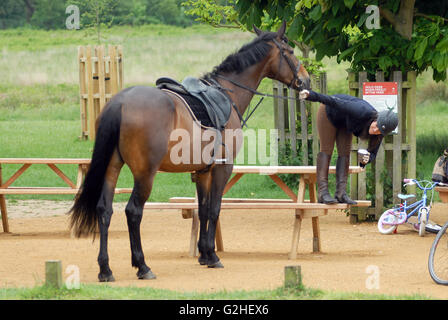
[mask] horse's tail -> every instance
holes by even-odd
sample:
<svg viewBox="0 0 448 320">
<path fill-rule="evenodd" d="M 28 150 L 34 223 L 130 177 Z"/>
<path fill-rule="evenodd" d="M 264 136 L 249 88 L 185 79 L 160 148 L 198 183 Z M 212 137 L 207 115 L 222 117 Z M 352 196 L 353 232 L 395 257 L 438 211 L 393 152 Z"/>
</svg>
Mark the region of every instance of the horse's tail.
<svg viewBox="0 0 448 320">
<path fill-rule="evenodd" d="M 95 233 L 98 223 L 97 204 L 101 195 L 105 178 L 106 171 L 113 153 L 118 144 L 120 132 L 121 116 L 122 105 L 120 100 L 112 100 L 100 115 L 99 120 L 91 163 L 82 186 L 75 199 L 74 205 L 70 210 L 71 215 L 70 228 L 76 237 L 87 236 Z"/>
</svg>

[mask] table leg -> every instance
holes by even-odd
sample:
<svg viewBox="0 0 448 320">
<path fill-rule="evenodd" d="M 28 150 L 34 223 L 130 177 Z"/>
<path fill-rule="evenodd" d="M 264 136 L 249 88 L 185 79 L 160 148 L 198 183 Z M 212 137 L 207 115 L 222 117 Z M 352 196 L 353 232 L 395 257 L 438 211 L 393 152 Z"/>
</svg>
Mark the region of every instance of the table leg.
<svg viewBox="0 0 448 320">
<path fill-rule="evenodd" d="M 313 241 L 313 252 L 320 252 L 321 250 L 320 228 L 319 223 L 319 217 L 313 217 L 312 219 Z M 308 185 L 309 188 L 310 202 L 317 203 L 316 184 L 314 181 L 310 181 Z"/>
<path fill-rule="evenodd" d="M 319 221 L 319 217 L 312 217 L 312 221 L 313 237 L 313 252 L 320 252 L 321 250 L 320 232 Z"/>
<path fill-rule="evenodd" d="M 2 222 L 3 230 L 5 233 L 9 233 L 9 224 L 8 220 L 6 202 L 5 197 L 4 195 L 0 195 L 0 209 L 2 218 Z"/>
<path fill-rule="evenodd" d="M 194 209 L 193 211 L 192 218 L 192 226 L 190 244 L 190 256 L 194 257 L 199 255 L 198 254 L 198 249 L 197 245 L 198 239 L 199 223 L 198 210 Z"/>
<path fill-rule="evenodd" d="M 8 220 L 6 202 L 5 197 L 2 193 L 0 196 L 0 211 L 2 218 L 2 222 L 3 230 L 5 233 L 9 233 L 9 225 Z M 0 187 L 2 184 L 2 168 L 0 163 Z"/>
<path fill-rule="evenodd" d="M 218 218 L 217 222 L 215 238 L 217 251 L 221 252 L 224 251 L 223 244 L 222 234 L 220 222 L 220 219 Z"/>
<path fill-rule="evenodd" d="M 292 240 L 291 248 L 289 256 L 289 259 L 296 259 L 297 255 L 298 245 L 300 236 L 300 232 L 302 220 L 302 210 L 298 209 L 296 209 L 294 226 Z"/>
</svg>

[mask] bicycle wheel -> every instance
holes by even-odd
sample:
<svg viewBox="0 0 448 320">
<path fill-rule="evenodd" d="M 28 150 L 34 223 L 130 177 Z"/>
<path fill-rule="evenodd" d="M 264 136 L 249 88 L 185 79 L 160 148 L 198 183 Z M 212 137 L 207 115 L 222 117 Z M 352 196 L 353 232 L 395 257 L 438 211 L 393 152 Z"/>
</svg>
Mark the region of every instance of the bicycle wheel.
<svg viewBox="0 0 448 320">
<path fill-rule="evenodd" d="M 426 232 L 426 226 L 428 214 L 428 208 L 424 207 L 419 210 L 420 215 L 419 228 L 419 236 L 424 236 Z"/>
<path fill-rule="evenodd" d="M 438 284 L 444 285 L 448 285 L 448 236 L 447 232 L 448 226 L 448 221 L 437 234 L 433 242 L 430 252 L 428 262 L 428 267 L 431 278 Z"/>
<path fill-rule="evenodd" d="M 389 234 L 393 233 L 396 229 L 397 227 L 398 217 L 394 214 L 394 210 L 390 209 L 384 212 L 381 216 L 378 221 L 378 229 L 380 233 L 385 234 Z"/>
</svg>

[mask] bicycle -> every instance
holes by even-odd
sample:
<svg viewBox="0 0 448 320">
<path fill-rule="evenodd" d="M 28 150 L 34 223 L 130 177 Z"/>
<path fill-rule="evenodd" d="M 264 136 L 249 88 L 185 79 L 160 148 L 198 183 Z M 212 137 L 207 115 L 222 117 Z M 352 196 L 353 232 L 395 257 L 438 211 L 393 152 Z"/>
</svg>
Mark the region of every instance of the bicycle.
<svg viewBox="0 0 448 320">
<path fill-rule="evenodd" d="M 437 234 L 433 242 L 430 252 L 428 262 L 428 266 L 431 278 L 438 284 L 444 285 L 448 285 L 448 236 L 447 232 L 448 226 L 448 221 L 441 229 Z"/>
<path fill-rule="evenodd" d="M 404 179 L 404 186 L 413 185 L 417 185 L 417 187 L 423 191 L 422 199 L 408 205 L 407 200 L 416 197 L 415 195 L 411 194 L 410 195 L 398 194 L 398 198 L 404 201 L 399 205 L 391 209 L 386 210 L 381 216 L 378 222 L 378 228 L 381 234 L 390 234 L 396 231 L 398 225 L 407 223 L 410 217 L 418 213 L 417 218 L 418 223 L 412 224 L 414 228 L 418 230 L 420 236 L 424 236 L 426 231 L 435 233 L 439 231 L 441 227 L 437 225 L 427 225 L 434 193 L 434 187 L 443 184 L 438 182 L 431 182 L 426 180 L 418 181 L 414 179 Z M 429 191 L 432 190 L 432 196 L 428 206 L 427 202 L 427 191 Z"/>
</svg>

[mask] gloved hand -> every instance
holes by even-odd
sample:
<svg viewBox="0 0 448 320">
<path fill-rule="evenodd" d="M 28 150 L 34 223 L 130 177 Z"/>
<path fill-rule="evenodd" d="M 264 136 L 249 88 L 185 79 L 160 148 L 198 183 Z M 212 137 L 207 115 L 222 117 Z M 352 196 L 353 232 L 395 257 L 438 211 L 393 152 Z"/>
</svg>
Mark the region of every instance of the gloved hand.
<svg viewBox="0 0 448 320">
<path fill-rule="evenodd" d="M 365 165 L 369 162 L 370 158 L 370 152 L 368 152 L 364 154 L 358 154 L 358 159 L 361 164 Z"/>
<path fill-rule="evenodd" d="M 309 96 L 309 91 L 305 89 L 299 92 L 299 99 L 304 100 Z"/>
</svg>

